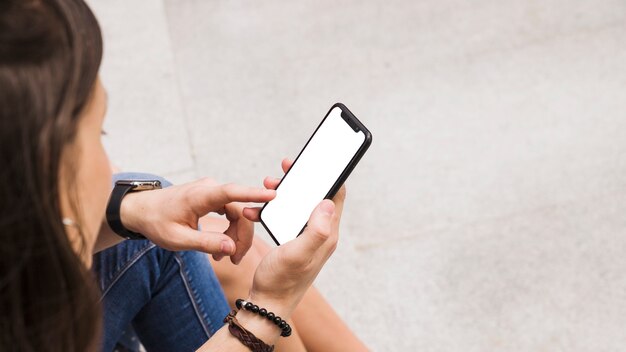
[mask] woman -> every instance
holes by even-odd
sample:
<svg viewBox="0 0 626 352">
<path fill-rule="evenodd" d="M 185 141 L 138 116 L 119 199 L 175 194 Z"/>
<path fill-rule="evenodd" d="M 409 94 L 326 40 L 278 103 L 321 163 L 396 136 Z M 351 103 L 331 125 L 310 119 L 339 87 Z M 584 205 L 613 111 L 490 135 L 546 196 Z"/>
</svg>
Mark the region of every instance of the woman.
<svg viewBox="0 0 626 352">
<path fill-rule="evenodd" d="M 0 351 L 83 351 L 100 349 L 102 337 L 100 294 L 90 274 L 94 253 L 107 249 L 109 255 L 122 248 L 142 248 L 148 240 L 122 242 L 103 219 L 110 193 L 111 174 L 108 160 L 100 140 L 106 104 L 106 94 L 98 78 L 102 49 L 101 34 L 93 14 L 81 0 L 5 0 L 0 3 L 0 163 L 0 234 L 2 242 L 0 257 Z M 240 263 L 253 243 L 253 222 L 258 220 L 259 208 L 244 207 L 239 202 L 263 203 L 274 198 L 276 182 L 266 181 L 267 190 L 231 184 L 223 185 L 204 179 L 189 184 L 130 194 L 120 200 L 119 216 L 126 230 L 143 234 L 153 243 L 170 250 L 198 250 L 212 254 L 216 261 L 227 255 L 235 265 Z M 321 202 L 311 215 L 307 228 L 300 237 L 267 253 L 256 267 L 250 290 L 244 299 L 288 321 L 321 268 L 335 248 L 345 192 L 343 188 L 334 199 Z M 236 315 L 240 328 L 256 336 L 256 342 L 273 346 L 286 330 L 251 309 L 240 309 Z M 249 351 L 232 330 L 233 318 L 228 325 L 216 326 L 210 339 L 198 348 L 203 351 Z M 224 233 L 207 228 L 199 232 L 197 225 L 200 217 L 212 212 L 225 214 L 229 222 Z M 171 325 L 168 333 L 179 334 L 182 345 L 186 334 Z M 130 301 L 137 295 L 127 287 L 126 295 L 117 297 Z M 102 257 L 96 257 L 96 265 L 102 271 Z M 109 288 L 120 289 L 119 281 L 113 281 Z M 160 292 L 171 286 L 151 287 Z M 207 283 L 216 283 L 213 277 L 207 276 Z M 125 268 L 135 267 L 131 258 Z"/>
</svg>

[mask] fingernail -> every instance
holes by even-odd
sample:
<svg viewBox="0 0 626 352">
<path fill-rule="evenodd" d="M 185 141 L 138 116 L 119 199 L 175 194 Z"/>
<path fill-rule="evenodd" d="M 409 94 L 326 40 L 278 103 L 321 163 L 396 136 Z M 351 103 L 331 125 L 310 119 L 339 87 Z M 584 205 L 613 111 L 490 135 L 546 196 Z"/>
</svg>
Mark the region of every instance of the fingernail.
<svg viewBox="0 0 626 352">
<path fill-rule="evenodd" d="M 324 200 L 321 205 L 320 207 L 322 211 L 324 214 L 329 216 L 333 215 L 335 207 L 333 202 L 329 200 Z"/>
<path fill-rule="evenodd" d="M 221 242 L 220 251 L 225 254 L 231 254 L 234 250 L 233 245 L 227 240 Z"/>
</svg>

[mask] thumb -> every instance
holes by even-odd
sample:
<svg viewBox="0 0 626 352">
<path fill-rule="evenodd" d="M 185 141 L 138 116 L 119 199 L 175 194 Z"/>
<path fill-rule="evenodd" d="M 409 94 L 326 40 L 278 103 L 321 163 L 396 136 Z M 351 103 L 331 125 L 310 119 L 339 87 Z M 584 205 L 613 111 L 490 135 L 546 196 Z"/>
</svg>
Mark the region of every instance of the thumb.
<svg viewBox="0 0 626 352">
<path fill-rule="evenodd" d="M 307 252 L 313 253 L 325 244 L 330 243 L 334 245 L 337 240 L 337 234 L 332 232 L 332 220 L 335 210 L 335 204 L 330 199 L 325 199 L 315 208 L 310 217 L 306 227 L 301 235 L 296 239 L 300 239 L 301 244 Z"/>
</svg>

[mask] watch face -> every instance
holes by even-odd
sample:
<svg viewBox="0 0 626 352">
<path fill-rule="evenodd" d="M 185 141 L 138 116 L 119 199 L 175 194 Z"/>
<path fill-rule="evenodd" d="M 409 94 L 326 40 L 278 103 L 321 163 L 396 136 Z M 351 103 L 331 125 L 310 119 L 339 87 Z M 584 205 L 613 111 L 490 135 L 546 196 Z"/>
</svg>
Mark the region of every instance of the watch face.
<svg viewBox="0 0 626 352">
<path fill-rule="evenodd" d="M 162 187 L 160 180 L 120 180 L 116 182 L 116 185 L 122 185 L 131 186 L 131 190 L 136 191 L 150 190 L 157 189 L 161 189 Z"/>
</svg>

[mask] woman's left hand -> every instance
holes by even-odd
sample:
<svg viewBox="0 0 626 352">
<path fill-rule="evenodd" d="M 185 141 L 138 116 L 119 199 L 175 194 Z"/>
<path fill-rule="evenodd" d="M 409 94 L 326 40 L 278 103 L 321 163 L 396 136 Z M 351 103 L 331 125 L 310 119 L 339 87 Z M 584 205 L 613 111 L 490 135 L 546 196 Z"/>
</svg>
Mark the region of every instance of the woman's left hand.
<svg viewBox="0 0 626 352">
<path fill-rule="evenodd" d="M 234 184 L 220 184 L 210 179 L 206 178 L 189 183 L 157 190 L 131 193 L 124 197 L 121 206 L 121 217 L 123 225 L 129 230 L 143 234 L 154 243 L 169 250 L 196 250 L 212 254 L 215 260 L 219 260 L 224 256 L 229 256 L 234 264 L 238 264 L 251 246 L 254 233 L 254 224 L 242 215 L 244 205 L 237 202 L 249 202 L 262 203 L 272 200 L 276 194 L 274 190 L 250 187 Z M 224 233 L 198 230 L 198 219 L 212 211 L 226 216 L 230 224 Z"/>
</svg>

